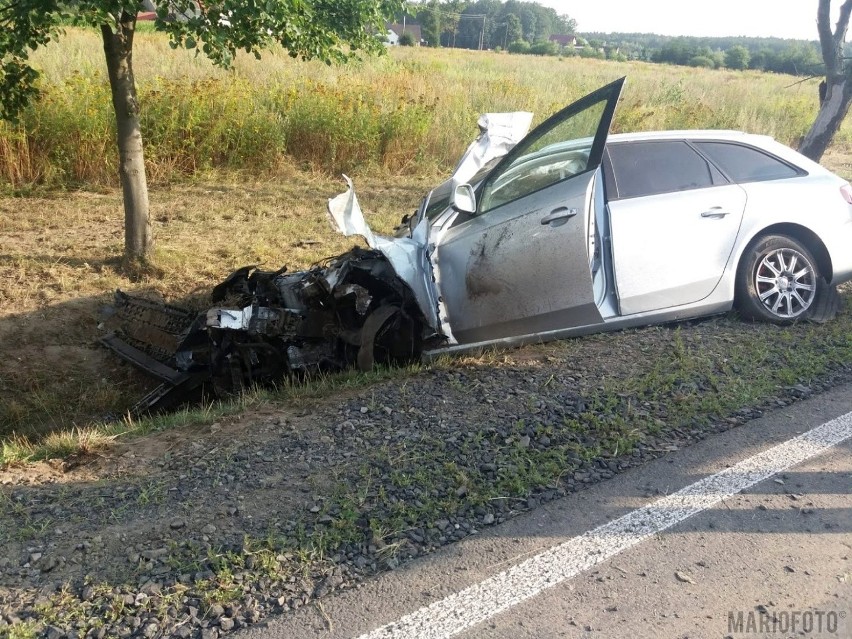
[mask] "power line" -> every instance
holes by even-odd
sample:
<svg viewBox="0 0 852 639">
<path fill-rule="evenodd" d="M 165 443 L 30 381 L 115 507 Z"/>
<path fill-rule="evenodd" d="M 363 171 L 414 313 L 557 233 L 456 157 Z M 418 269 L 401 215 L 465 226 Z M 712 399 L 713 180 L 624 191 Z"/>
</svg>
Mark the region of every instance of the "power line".
<svg viewBox="0 0 852 639">
<path fill-rule="evenodd" d="M 472 18 L 479 19 L 486 18 L 488 14 L 473 14 L 461 13 L 446 11 L 437 8 L 425 6 L 421 7 L 417 6 L 417 12 L 424 11 L 430 11 L 446 16 L 454 16 L 460 18 Z"/>
<path fill-rule="evenodd" d="M 417 6 L 417 12 L 424 11 L 430 11 L 439 15 L 445 17 L 459 21 L 465 19 L 482 20 L 482 23 L 479 38 L 479 51 L 484 48 L 485 25 L 488 14 L 473 14 L 452 12 L 439 9 L 435 7 L 423 6 Z M 453 23 L 453 48 L 455 48 L 455 40 L 458 23 Z"/>
</svg>

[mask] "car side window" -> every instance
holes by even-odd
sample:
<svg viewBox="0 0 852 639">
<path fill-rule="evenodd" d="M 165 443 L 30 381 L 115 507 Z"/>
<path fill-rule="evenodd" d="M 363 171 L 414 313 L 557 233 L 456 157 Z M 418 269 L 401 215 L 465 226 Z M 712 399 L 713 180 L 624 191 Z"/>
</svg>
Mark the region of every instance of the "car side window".
<svg viewBox="0 0 852 639">
<path fill-rule="evenodd" d="M 763 181 L 796 177 L 800 172 L 782 161 L 754 148 L 733 143 L 719 142 L 692 142 L 696 147 L 718 166 L 735 182 L 746 182 Z"/>
<path fill-rule="evenodd" d="M 484 213 L 583 172 L 587 170 L 595 135 L 608 100 L 603 99 L 584 110 L 558 122 L 554 126 L 524 140 L 519 147 L 515 158 L 498 173 L 489 177 L 482 192 L 479 213 Z"/>
<path fill-rule="evenodd" d="M 714 179 L 714 175 L 719 173 L 685 141 L 666 141 L 632 142 L 610 145 L 608 149 L 618 198 L 623 199 L 709 187 L 725 179 Z"/>
</svg>

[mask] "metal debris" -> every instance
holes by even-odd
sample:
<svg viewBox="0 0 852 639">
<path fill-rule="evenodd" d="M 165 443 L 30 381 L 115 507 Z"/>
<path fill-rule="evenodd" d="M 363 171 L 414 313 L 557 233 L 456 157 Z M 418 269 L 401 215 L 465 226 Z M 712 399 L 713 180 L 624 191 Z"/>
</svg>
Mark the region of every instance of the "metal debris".
<svg viewBox="0 0 852 639">
<path fill-rule="evenodd" d="M 410 287 L 397 275 L 388 257 L 379 250 L 356 247 L 305 272 L 265 271 L 253 265 L 238 269 L 211 291 L 210 302 L 222 304 L 197 313 L 167 304 L 118 292 L 103 326 L 111 332 L 100 340 L 103 346 L 162 382 L 131 410 L 136 415 L 169 408 L 204 391 L 221 397 L 253 385 L 274 383 L 287 376 L 339 370 L 356 365 L 366 371 L 376 363 L 398 363 L 418 358 L 426 341 L 436 337 Z"/>
</svg>

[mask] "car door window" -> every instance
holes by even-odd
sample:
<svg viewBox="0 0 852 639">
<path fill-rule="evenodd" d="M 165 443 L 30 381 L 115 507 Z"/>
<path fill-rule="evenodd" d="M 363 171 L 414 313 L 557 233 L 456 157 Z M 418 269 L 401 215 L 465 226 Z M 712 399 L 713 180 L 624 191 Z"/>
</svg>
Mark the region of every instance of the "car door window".
<svg viewBox="0 0 852 639">
<path fill-rule="evenodd" d="M 535 130 L 513 149 L 485 181 L 479 196 L 479 214 L 484 213 L 594 168 L 599 164 L 607 129 L 602 130 L 601 123 L 611 120 L 604 115 L 615 108 L 614 101 L 610 100 L 612 91 L 621 89 L 621 80 L 589 96 L 588 104 L 577 103 L 565 111 L 558 113 Z"/>
<path fill-rule="evenodd" d="M 790 178 L 799 175 L 799 171 L 785 163 L 759 150 L 738 144 L 719 142 L 692 142 L 696 147 L 716 164 L 735 182 L 751 182 Z"/>
<path fill-rule="evenodd" d="M 612 145 L 608 147 L 617 197 L 621 199 L 675 192 L 707 187 L 724 182 L 719 172 L 684 141 L 655 141 L 653 142 L 634 142 Z"/>
</svg>

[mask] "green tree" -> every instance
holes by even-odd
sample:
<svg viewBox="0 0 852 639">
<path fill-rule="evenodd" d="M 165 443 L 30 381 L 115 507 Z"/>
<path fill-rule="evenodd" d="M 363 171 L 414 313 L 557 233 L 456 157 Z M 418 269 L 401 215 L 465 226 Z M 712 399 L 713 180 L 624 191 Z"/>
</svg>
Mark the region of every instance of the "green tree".
<svg viewBox="0 0 852 639">
<path fill-rule="evenodd" d="M 62 25 L 70 23 L 98 28 L 102 36 L 116 122 L 119 169 L 125 211 L 125 256 L 132 262 L 146 261 L 150 256 L 152 238 L 148 210 L 148 194 L 133 59 L 133 46 L 137 14 L 142 8 L 142 0 L 0 0 L 0 117 L 13 120 L 38 94 L 38 73 L 30 64 L 30 52 L 62 36 Z M 275 43 L 281 44 L 293 57 L 305 59 L 315 58 L 329 62 L 342 62 L 362 52 L 380 52 L 384 48 L 375 33 L 384 33 L 386 20 L 402 7 L 402 0 L 267 0 L 260 4 L 252 0 L 226 0 L 222 3 L 209 3 L 198 0 L 170 0 L 158 4 L 156 26 L 168 34 L 173 46 L 202 52 L 220 67 L 229 67 L 239 49 L 260 57 L 262 50 Z"/>
<path fill-rule="evenodd" d="M 749 67 L 750 57 L 750 53 L 748 49 L 741 45 L 737 45 L 732 47 L 725 52 L 724 65 L 728 68 L 736 70 L 744 70 Z"/>
<path fill-rule="evenodd" d="M 435 47 L 440 47 L 440 36 L 442 31 L 440 7 L 437 0 L 431 0 L 417 12 L 417 21 L 421 24 L 422 35 L 428 46 Z"/>
<path fill-rule="evenodd" d="M 441 6 L 441 23 L 442 25 L 441 38 L 446 41 L 446 46 L 455 48 L 461 15 L 465 8 L 465 4 L 464 0 L 446 0 Z"/>
<path fill-rule="evenodd" d="M 577 21 L 566 14 L 558 15 L 556 26 L 560 33 L 565 34 L 572 34 L 576 31 L 577 25 Z"/>
<path fill-rule="evenodd" d="M 579 50 L 579 56 L 582 58 L 586 58 L 605 59 L 605 53 L 600 49 L 594 48 L 590 46 L 585 46 Z"/>
<path fill-rule="evenodd" d="M 415 43 L 413 34 L 409 31 L 406 30 L 399 38 L 398 43 L 401 46 L 414 46 Z"/>
<path fill-rule="evenodd" d="M 521 20 L 516 14 L 508 14 L 506 17 L 506 24 L 507 31 L 505 36 L 508 42 L 512 43 L 522 39 L 523 35 Z"/>
<path fill-rule="evenodd" d="M 527 3 L 524 3 L 524 7 L 521 12 L 520 17 L 523 29 L 523 37 L 527 42 L 531 43 L 535 41 L 537 37 L 538 15 L 535 9 Z"/>
<path fill-rule="evenodd" d="M 759 50 L 750 56 L 749 65 L 750 69 L 765 71 L 771 63 L 776 54 L 772 51 L 764 48 Z"/>
</svg>

